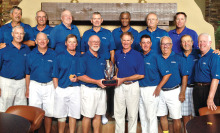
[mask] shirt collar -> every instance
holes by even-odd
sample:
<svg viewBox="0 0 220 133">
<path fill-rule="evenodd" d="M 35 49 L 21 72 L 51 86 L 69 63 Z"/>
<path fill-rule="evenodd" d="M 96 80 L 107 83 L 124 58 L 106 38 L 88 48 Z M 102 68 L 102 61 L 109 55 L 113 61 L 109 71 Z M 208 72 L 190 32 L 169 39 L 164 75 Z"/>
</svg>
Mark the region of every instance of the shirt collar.
<svg viewBox="0 0 220 133">
<path fill-rule="evenodd" d="M 94 56 L 90 51 L 89 49 L 87 52 L 87 54 L 93 58 L 100 58 L 99 53 L 97 57 Z"/>
<path fill-rule="evenodd" d="M 13 28 L 11 23 L 13 22 L 11 22 L 7 25 L 11 28 Z M 24 23 L 20 22 L 20 27 L 21 25 L 24 29 Z"/>
<path fill-rule="evenodd" d="M 170 55 L 169 55 L 167 59 L 172 56 L 175 55 L 175 52 L 172 51 Z M 164 58 L 162 54 L 161 53 L 161 57 Z"/>
<path fill-rule="evenodd" d="M 12 48 L 16 48 L 17 49 L 12 43 L 11 41 L 9 44 L 9 46 Z M 20 49 L 24 48 L 26 46 L 23 44 L 21 44 L 21 48 Z"/>
<path fill-rule="evenodd" d="M 101 29 L 97 32 L 102 32 L 103 30 L 102 26 Z M 92 32 L 96 32 L 93 30 L 93 26 L 91 29 Z"/>
<path fill-rule="evenodd" d="M 146 30 L 151 33 L 152 33 L 151 30 L 150 32 L 148 26 Z M 158 26 L 155 31 L 152 32 L 156 32 L 158 30 Z"/>
<path fill-rule="evenodd" d="M 65 29 L 70 30 L 70 29 L 66 27 L 63 23 L 62 21 L 61 24 Z M 74 29 L 74 25 L 72 23 L 71 26 L 71 30 Z"/>
<path fill-rule="evenodd" d="M 187 29 L 186 25 L 184 29 L 180 34 L 185 32 L 188 28 Z M 172 33 L 177 34 L 176 30 L 176 29 L 172 31 L 174 32 Z"/>
<path fill-rule="evenodd" d="M 132 47 L 131 50 L 128 52 L 126 54 L 129 54 L 133 52 L 133 51 Z M 120 53 L 123 54 L 125 54 L 123 51 L 123 48 Z"/>
<path fill-rule="evenodd" d="M 129 29 L 127 32 L 131 32 L 131 28 L 132 30 L 131 25 Z M 120 32 L 124 32 L 122 30 L 122 27 L 120 27 L 119 30 Z"/>
<path fill-rule="evenodd" d="M 42 32 L 50 28 L 49 24 L 48 26 L 47 24 L 46 27 L 40 32 Z M 38 31 L 39 31 L 37 27 L 39 25 L 37 25 L 33 28 Z"/>
<path fill-rule="evenodd" d="M 149 56 L 152 52 L 153 54 L 153 52 L 152 48 L 147 54 L 143 55 L 144 57 Z M 142 54 L 143 54 L 143 53 L 142 52 Z"/>
<path fill-rule="evenodd" d="M 36 46 L 36 49 L 34 49 L 37 54 L 42 54 L 43 55 L 38 49 Z M 49 48 L 47 48 L 47 50 L 44 55 L 50 54 Z"/>
<path fill-rule="evenodd" d="M 203 57 L 208 56 L 208 55 L 213 53 L 214 50 L 211 48 L 210 49 Z M 201 57 L 201 52 L 199 55 L 200 59 Z"/>
</svg>

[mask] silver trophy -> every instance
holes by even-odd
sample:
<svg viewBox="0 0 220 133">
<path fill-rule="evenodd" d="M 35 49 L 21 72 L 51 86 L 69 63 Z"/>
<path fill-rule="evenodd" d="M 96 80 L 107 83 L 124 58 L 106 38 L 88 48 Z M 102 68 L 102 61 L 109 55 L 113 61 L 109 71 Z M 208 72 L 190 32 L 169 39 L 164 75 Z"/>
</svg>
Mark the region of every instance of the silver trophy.
<svg viewBox="0 0 220 133">
<path fill-rule="evenodd" d="M 108 60 L 106 60 L 106 64 L 104 72 L 105 76 L 105 80 L 102 81 L 102 83 L 106 86 L 116 86 L 117 84 L 117 80 L 112 80 L 115 70 L 114 72 L 114 63 L 113 65 L 112 61 Z"/>
</svg>

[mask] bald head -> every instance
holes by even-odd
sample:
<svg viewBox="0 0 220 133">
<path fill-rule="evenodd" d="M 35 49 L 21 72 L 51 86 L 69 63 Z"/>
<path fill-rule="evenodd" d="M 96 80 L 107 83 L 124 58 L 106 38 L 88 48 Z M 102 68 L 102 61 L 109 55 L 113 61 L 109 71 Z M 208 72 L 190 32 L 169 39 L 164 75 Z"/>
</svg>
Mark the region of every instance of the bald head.
<svg viewBox="0 0 220 133">
<path fill-rule="evenodd" d="M 71 25 L 72 21 L 72 15 L 70 11 L 68 10 L 64 10 L 61 14 L 61 21 L 62 21 L 64 25 L 68 26 Z"/>
</svg>

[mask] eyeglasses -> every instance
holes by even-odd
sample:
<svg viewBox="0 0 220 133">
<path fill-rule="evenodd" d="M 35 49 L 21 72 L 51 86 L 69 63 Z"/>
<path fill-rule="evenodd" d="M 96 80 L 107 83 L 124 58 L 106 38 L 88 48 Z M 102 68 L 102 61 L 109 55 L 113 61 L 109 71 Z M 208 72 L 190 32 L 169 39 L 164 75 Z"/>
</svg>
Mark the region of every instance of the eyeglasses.
<svg viewBox="0 0 220 133">
<path fill-rule="evenodd" d="M 141 42 L 141 44 L 151 44 L 151 42 L 149 41 L 147 42 Z"/>
<path fill-rule="evenodd" d="M 162 46 L 169 46 L 173 43 L 161 43 Z"/>
</svg>

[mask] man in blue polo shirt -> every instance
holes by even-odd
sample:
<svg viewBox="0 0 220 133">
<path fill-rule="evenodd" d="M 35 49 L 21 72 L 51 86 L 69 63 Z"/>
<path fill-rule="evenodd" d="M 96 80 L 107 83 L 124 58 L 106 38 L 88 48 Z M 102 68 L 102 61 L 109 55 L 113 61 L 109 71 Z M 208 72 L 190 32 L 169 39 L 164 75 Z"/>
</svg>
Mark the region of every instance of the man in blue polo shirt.
<svg viewBox="0 0 220 133">
<path fill-rule="evenodd" d="M 181 131 L 181 120 L 180 120 L 182 116 L 181 113 L 181 104 L 185 99 L 185 90 L 187 85 L 188 75 L 187 67 L 184 59 L 172 51 L 172 41 L 170 37 L 166 36 L 161 38 L 161 43 L 160 45 L 162 53 L 158 59 L 160 63 L 166 64 L 170 70 L 171 74 L 172 74 L 169 79 L 163 87 L 160 93 L 160 99 L 158 109 L 157 116 L 160 116 L 160 120 L 163 132 L 168 132 L 168 121 L 167 116 L 169 110 L 169 115 L 173 120 L 174 133 L 180 133 Z"/>
<path fill-rule="evenodd" d="M 24 28 L 21 26 L 16 26 L 12 29 L 12 33 L 13 41 L 10 43 L 4 48 L 0 50 L 0 91 L 1 89 L 0 98 L 0 112 L 5 112 L 7 108 L 13 105 L 26 105 L 27 101 L 25 95 L 25 89 L 26 91 L 25 82 L 25 71 L 26 57 L 30 50 L 28 46 L 23 44 L 22 43 L 25 34 L 24 32 Z"/>
<path fill-rule="evenodd" d="M 53 72 L 53 77 L 54 87 L 56 88 L 54 100 L 55 105 L 54 106 L 54 117 L 58 118 L 58 128 L 59 132 L 63 133 L 64 132 L 66 123 L 65 122 L 67 115 L 69 118 L 69 128 L 71 133 L 74 133 L 76 128 L 76 119 L 80 119 L 80 84 L 79 84 L 77 76 L 76 77 L 77 71 L 77 65 L 79 62 L 80 54 L 81 53 L 76 51 L 76 48 L 78 44 L 77 38 L 74 34 L 69 34 L 66 38 L 65 44 L 67 47 L 67 49 L 58 55 L 54 63 Z"/>
<path fill-rule="evenodd" d="M 46 24 L 47 20 L 47 15 L 45 11 L 40 10 L 38 11 L 37 11 L 35 19 L 36 19 L 37 23 L 37 24 L 34 28 L 33 26 L 34 38 L 36 38 L 37 34 L 40 32 L 42 32 L 46 34 L 48 39 L 49 39 L 50 33 L 53 28 Z"/>
<path fill-rule="evenodd" d="M 152 45 L 151 49 L 155 51 L 158 55 L 159 54 L 161 53 L 160 44 L 160 38 L 164 36 L 168 36 L 168 34 L 165 30 L 158 28 L 158 21 L 159 23 L 158 16 L 154 13 L 149 13 L 146 17 L 146 19 L 147 29 L 144 30 L 139 33 L 138 38 L 138 42 L 140 42 L 140 40 L 141 36 L 145 34 L 150 36 L 152 40 Z M 141 49 L 140 47 L 139 50 Z"/>
<path fill-rule="evenodd" d="M 41 108 L 45 111 L 44 125 L 45 129 L 45 133 L 50 133 L 51 129 L 52 120 L 53 114 L 53 110 L 54 92 L 54 88 L 52 80 L 53 60 L 54 62 L 56 54 L 53 50 L 48 49 L 47 43 L 48 45 L 49 41 L 46 34 L 41 32 L 39 33 L 38 33 L 35 41 L 38 47 L 28 54 L 27 58 L 26 67 L 26 97 L 29 98 L 29 105 Z"/>
<path fill-rule="evenodd" d="M 55 50 L 58 54 L 66 50 L 65 40 L 68 35 L 71 34 L 75 35 L 76 36 L 78 41 L 78 45 L 76 49 L 77 52 L 80 52 L 80 39 L 81 41 L 80 34 L 78 28 L 74 25 L 72 23 L 72 15 L 70 11 L 68 10 L 64 10 L 61 14 L 61 21 L 62 21 L 60 25 L 55 26 L 50 33 L 50 40 L 51 48 L 55 49 Z"/>
<path fill-rule="evenodd" d="M 19 26 L 22 26 L 24 28 L 25 34 L 24 38 L 22 43 L 25 44 L 30 47 L 31 46 L 35 46 L 33 30 L 30 25 L 22 23 L 21 21 L 22 13 L 22 9 L 19 7 L 15 6 L 11 9 L 10 14 L 10 16 L 12 20 L 11 23 L 6 24 L 2 26 L 0 32 L 0 37 L 1 35 L 3 39 L 0 39 L 1 40 L 3 41 L 1 42 L 0 43 L 4 43 L 9 44 L 13 39 L 12 35 L 11 34 L 13 27 L 21 25 Z"/>
<path fill-rule="evenodd" d="M 203 33 L 199 35 L 198 39 L 198 43 L 201 54 L 199 54 L 199 59 L 196 65 L 195 66 L 195 75 L 194 79 L 196 83 L 193 91 L 193 95 L 194 107 L 196 116 L 200 116 L 199 115 L 198 109 L 204 107 L 208 106 L 207 107 L 212 110 L 216 110 L 217 108 L 218 107 L 215 107 L 220 105 L 220 89 L 219 85 L 220 73 L 220 60 L 218 55 L 214 54 L 212 49 L 211 48 L 211 37 L 209 34 Z"/>
<path fill-rule="evenodd" d="M 114 53 L 115 45 L 114 40 L 112 34 L 109 30 L 106 29 L 101 27 L 101 25 L 103 21 L 103 19 L 100 13 L 98 12 L 94 12 L 92 15 L 91 22 L 93 25 L 93 27 L 91 29 L 84 32 L 81 43 L 81 52 L 84 53 L 89 50 L 88 41 L 90 36 L 95 35 L 96 35 L 100 38 L 101 42 L 101 44 L 100 48 L 98 52 L 106 56 L 106 59 L 111 59 L 111 60 L 114 64 Z"/>
<path fill-rule="evenodd" d="M 134 40 L 132 46 L 133 49 L 138 50 L 139 46 L 136 46 L 140 44 L 137 42 L 138 32 L 138 31 L 134 29 L 130 26 L 131 15 L 130 12 L 126 11 L 125 12 L 121 12 L 120 16 L 119 18 L 121 23 L 121 27 L 117 28 L 112 31 L 112 35 L 113 35 L 116 48 L 116 50 L 121 50 L 123 48 L 122 45 L 120 35 L 124 32 L 131 32 L 133 35 L 134 36 Z"/>
<path fill-rule="evenodd" d="M 193 46 L 194 49 L 198 49 L 198 36 L 196 32 L 194 30 L 187 28 L 185 24 L 186 24 L 187 15 L 183 12 L 180 12 L 176 13 L 176 14 L 174 18 L 175 20 L 176 29 L 169 31 L 168 33 L 171 38 L 173 42 L 173 46 L 172 50 L 176 53 L 178 53 L 182 51 L 182 49 L 180 45 L 181 41 L 182 40 L 180 40 L 183 35 L 187 34 L 191 36 L 193 40 L 194 43 Z"/>
<path fill-rule="evenodd" d="M 79 67 L 79 71 L 77 73 L 78 79 L 82 81 L 81 88 L 81 114 L 84 116 L 82 121 L 83 133 L 88 133 L 90 129 L 91 125 L 91 119 L 93 119 L 93 128 L 94 132 L 98 132 L 100 131 L 101 121 L 101 116 L 105 114 L 106 112 L 107 107 L 106 98 L 106 90 L 102 88 L 107 87 L 102 84 L 102 80 L 104 79 L 104 71 L 106 63 L 105 58 L 103 58 L 101 54 L 97 53 L 100 47 L 100 40 L 98 36 L 96 35 L 92 35 L 89 39 L 88 43 L 89 47 L 89 49 L 80 59 Z"/>
<path fill-rule="evenodd" d="M 113 78 L 118 80 L 118 84 L 116 88 L 115 87 L 114 104 L 114 112 L 116 123 L 115 133 L 124 133 L 125 131 L 125 115 L 126 109 L 127 107 L 128 117 L 128 132 L 136 132 L 137 128 L 137 124 L 138 110 L 140 94 L 139 84 L 137 80 L 144 78 L 145 71 L 144 70 L 144 63 L 143 56 L 138 52 L 137 51 L 132 49 L 131 46 L 134 40 L 132 33 L 128 32 L 125 32 L 121 34 L 121 38 L 123 49 L 121 50 L 117 50 L 115 54 L 115 60 L 117 68 L 116 72 L 117 72 L 115 77 Z"/>
<path fill-rule="evenodd" d="M 152 44 L 151 39 L 149 35 L 142 35 L 140 44 L 143 52 L 145 69 L 145 77 L 139 81 L 140 89 L 140 96 L 139 109 L 140 119 L 141 123 L 142 133 L 158 133 L 157 114 L 157 108 L 159 101 L 159 97 L 160 91 L 162 87 L 168 80 L 171 75 L 169 69 L 166 65 L 165 63 L 162 63 L 157 60 L 158 55 L 152 50 L 151 49 Z"/>
</svg>

